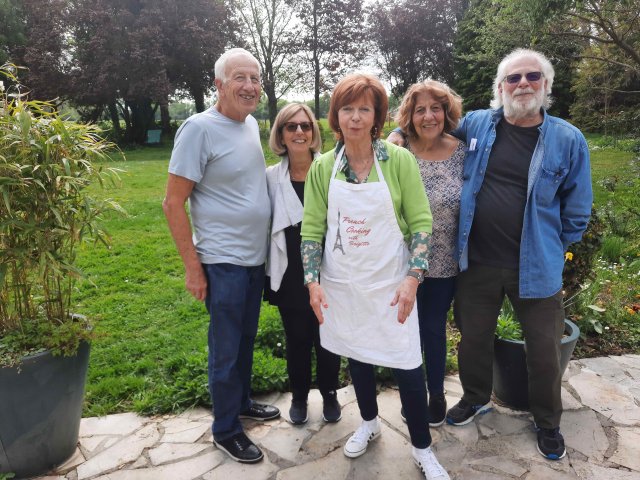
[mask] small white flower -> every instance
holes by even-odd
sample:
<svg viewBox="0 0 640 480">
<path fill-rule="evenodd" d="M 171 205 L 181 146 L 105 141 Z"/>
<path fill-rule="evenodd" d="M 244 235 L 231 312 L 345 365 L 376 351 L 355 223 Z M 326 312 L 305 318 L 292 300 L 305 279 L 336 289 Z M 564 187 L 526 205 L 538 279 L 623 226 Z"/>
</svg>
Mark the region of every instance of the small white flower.
<svg viewBox="0 0 640 480">
<path fill-rule="evenodd" d="M 5 87 L 4 86 L 4 82 L 2 81 L 0 81 L 0 92 L 4 91 Z"/>
<path fill-rule="evenodd" d="M 281 347 L 282 345 L 279 341 L 277 344 L 277 347 Z"/>
</svg>

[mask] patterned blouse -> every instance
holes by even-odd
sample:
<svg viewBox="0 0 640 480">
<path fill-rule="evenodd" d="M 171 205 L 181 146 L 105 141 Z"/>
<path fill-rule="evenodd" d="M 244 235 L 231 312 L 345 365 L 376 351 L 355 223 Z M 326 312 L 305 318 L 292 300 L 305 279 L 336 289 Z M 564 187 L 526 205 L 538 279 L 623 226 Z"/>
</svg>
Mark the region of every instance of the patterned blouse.
<svg viewBox="0 0 640 480">
<path fill-rule="evenodd" d="M 449 159 L 435 161 L 416 158 L 430 205 L 433 217 L 432 233 L 428 258 L 429 268 L 425 276 L 433 278 L 455 277 L 458 273 L 458 258 L 456 254 L 456 249 L 461 190 L 463 182 L 463 166 L 465 154 L 465 144 L 460 141 Z M 411 151 L 408 140 L 404 146 Z"/>
</svg>

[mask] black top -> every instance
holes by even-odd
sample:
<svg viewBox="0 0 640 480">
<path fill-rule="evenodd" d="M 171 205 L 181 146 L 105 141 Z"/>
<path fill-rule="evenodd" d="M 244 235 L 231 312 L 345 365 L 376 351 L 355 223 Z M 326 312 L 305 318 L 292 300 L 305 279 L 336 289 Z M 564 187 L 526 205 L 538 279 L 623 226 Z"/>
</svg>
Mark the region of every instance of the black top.
<svg viewBox="0 0 640 480">
<path fill-rule="evenodd" d="M 270 285 L 270 278 L 266 277 L 264 293 L 264 299 L 273 305 L 288 308 L 309 308 L 309 294 L 307 289 L 304 285 L 302 260 L 300 251 L 301 239 L 300 228 L 301 224 L 286 227 L 285 234 L 288 264 L 278 291 L 271 290 Z M 304 204 L 304 182 L 296 181 L 291 181 L 294 189 L 302 204 Z"/>
<path fill-rule="evenodd" d="M 500 268 L 519 269 L 519 253 L 524 214 L 527 197 L 528 172 L 531 160 L 539 135 L 538 126 L 528 127 L 520 127 L 510 124 L 505 120 L 498 123 L 496 130 L 496 139 L 491 150 L 483 183 L 477 195 L 474 218 L 469 239 L 469 261 Z"/>
</svg>

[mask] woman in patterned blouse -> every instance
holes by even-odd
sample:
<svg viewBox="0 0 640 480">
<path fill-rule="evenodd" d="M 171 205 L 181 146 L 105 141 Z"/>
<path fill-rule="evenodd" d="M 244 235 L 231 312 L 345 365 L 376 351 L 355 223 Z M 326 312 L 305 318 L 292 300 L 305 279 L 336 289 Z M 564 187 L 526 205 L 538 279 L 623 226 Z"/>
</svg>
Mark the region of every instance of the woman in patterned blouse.
<svg viewBox="0 0 640 480">
<path fill-rule="evenodd" d="M 433 215 L 432 234 L 425 281 L 420 286 L 417 293 L 417 300 L 421 342 L 425 357 L 429 398 L 429 422 L 431 427 L 437 427 L 443 424 L 446 416 L 446 401 L 444 393 L 444 381 L 446 358 L 446 319 L 453 297 L 458 266 L 457 258 L 455 254 L 464 158 L 464 143 L 449 134 L 457 125 L 461 116 L 462 106 L 461 98 L 444 83 L 428 80 L 412 85 L 404 96 L 396 117 L 399 126 L 406 135 L 404 146 L 412 152 L 416 158 Z"/>
</svg>

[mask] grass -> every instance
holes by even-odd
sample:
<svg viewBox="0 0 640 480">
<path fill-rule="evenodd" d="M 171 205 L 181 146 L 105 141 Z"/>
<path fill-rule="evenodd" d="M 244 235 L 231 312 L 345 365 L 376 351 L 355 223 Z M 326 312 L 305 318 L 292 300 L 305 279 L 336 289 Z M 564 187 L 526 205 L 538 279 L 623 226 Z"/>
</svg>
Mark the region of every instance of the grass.
<svg viewBox="0 0 640 480">
<path fill-rule="evenodd" d="M 97 337 L 92 346 L 84 415 L 88 416 L 135 410 L 147 414 L 179 410 L 198 404 L 208 405 L 206 365 L 208 316 L 203 304 L 194 300 L 184 288 L 183 267 L 170 235 L 161 207 L 166 181 L 171 145 L 125 151 L 127 161 L 110 164 L 124 169 L 119 187 L 105 191 L 105 195 L 115 199 L 127 210 L 128 216 L 109 215 L 103 223 L 112 236 L 112 248 L 84 244 L 79 257 L 80 266 L 87 274 L 87 278 L 78 284 L 74 299 L 77 312 L 85 314 L 95 321 Z M 623 258 L 614 264 L 602 259 L 597 264 L 597 276 L 592 288 L 580 297 L 577 320 L 585 335 L 577 350 L 580 355 L 605 354 L 609 352 L 638 351 L 640 346 L 640 314 L 631 313 L 637 303 L 640 262 L 633 263 L 639 253 L 637 229 L 624 238 Z M 265 304 L 262 309 L 256 348 L 253 388 L 258 391 L 287 390 L 287 381 L 284 354 L 285 341 L 277 309 Z M 597 205 L 604 205 L 611 200 L 612 192 L 603 186 L 603 181 L 616 174 L 621 180 L 614 195 L 624 199 L 636 193 L 624 183 L 633 173 L 632 154 L 608 149 L 593 151 L 592 162 Z M 456 352 L 459 334 L 453 327 L 448 327 L 448 369 L 455 370 L 457 366 Z M 265 147 L 268 164 L 278 161 Z M 325 149 L 332 148 L 332 139 L 325 134 Z M 601 335 L 593 329 L 594 318 L 602 327 Z M 604 313 L 591 309 L 588 305 L 597 305 Z M 323 119 L 323 132 L 330 131 Z M 341 380 L 348 380 L 344 371 Z"/>
</svg>

